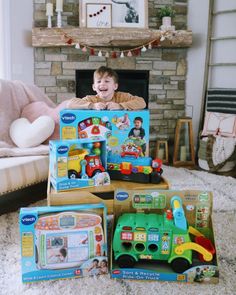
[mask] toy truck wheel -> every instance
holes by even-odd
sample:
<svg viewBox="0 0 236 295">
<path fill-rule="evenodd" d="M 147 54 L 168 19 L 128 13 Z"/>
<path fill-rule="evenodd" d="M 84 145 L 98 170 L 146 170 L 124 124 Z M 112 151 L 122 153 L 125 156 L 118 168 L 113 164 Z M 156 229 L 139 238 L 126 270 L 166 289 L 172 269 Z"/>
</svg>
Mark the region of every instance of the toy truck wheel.
<svg viewBox="0 0 236 295">
<path fill-rule="evenodd" d="M 188 260 L 184 258 L 178 258 L 174 259 L 171 263 L 171 266 L 173 270 L 177 273 L 182 273 L 187 270 L 190 266 L 190 264 Z"/>
<path fill-rule="evenodd" d="M 79 178 L 78 177 L 78 173 L 74 170 L 69 170 L 68 173 L 68 178 L 73 179 Z"/>
<path fill-rule="evenodd" d="M 130 268 L 134 267 L 135 263 L 135 260 L 132 256 L 128 255 L 121 255 L 117 260 L 117 262 L 120 268 Z"/>
<path fill-rule="evenodd" d="M 101 171 L 97 169 L 98 170 L 94 170 L 92 174 L 92 177 L 101 173 Z"/>
</svg>

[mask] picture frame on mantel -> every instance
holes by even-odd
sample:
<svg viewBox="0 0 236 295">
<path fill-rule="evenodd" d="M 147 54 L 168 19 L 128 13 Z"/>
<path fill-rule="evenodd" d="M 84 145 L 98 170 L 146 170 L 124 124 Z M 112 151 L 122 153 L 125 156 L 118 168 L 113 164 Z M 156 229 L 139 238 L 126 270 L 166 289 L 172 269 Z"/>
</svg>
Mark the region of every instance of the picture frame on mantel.
<svg viewBox="0 0 236 295">
<path fill-rule="evenodd" d="M 87 28 L 111 28 L 112 24 L 112 18 L 111 20 L 112 12 L 112 5 L 110 4 L 103 4 L 87 3 L 86 6 L 86 20 Z"/>
<path fill-rule="evenodd" d="M 105 5 L 110 4 L 112 13 L 111 22 L 111 27 L 118 28 L 148 28 L 148 1 L 144 0 L 101 0 L 96 2 L 96 4 L 94 0 L 80 0 L 79 7 L 80 27 L 86 27 L 88 23 L 87 20 L 87 12 L 86 8 L 88 4 Z"/>
</svg>

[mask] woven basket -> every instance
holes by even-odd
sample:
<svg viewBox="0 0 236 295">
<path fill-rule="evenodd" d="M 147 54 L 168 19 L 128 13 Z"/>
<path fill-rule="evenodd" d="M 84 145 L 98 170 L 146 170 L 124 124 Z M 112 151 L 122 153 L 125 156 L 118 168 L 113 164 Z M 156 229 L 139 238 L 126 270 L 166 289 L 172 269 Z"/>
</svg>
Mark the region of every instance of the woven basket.
<svg viewBox="0 0 236 295">
<path fill-rule="evenodd" d="M 199 167 L 205 170 L 213 172 L 228 172 L 233 170 L 236 165 L 236 149 L 235 149 L 233 154 L 228 158 L 226 162 L 223 163 L 216 166 L 213 165 L 212 161 L 211 156 L 209 153 L 209 145 L 208 138 L 203 138 L 205 139 L 200 139 L 200 143 L 198 153 L 198 163 Z"/>
</svg>

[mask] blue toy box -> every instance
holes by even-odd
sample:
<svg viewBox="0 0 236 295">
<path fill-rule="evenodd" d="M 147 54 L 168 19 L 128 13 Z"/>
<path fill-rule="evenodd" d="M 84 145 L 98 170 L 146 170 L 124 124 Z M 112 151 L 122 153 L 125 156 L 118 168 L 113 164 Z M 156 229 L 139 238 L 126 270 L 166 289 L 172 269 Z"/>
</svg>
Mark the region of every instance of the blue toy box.
<svg viewBox="0 0 236 295">
<path fill-rule="evenodd" d="M 106 111 L 84 110 L 71 110 L 67 109 L 60 112 L 60 139 L 93 138 L 97 136 L 102 136 L 107 139 L 108 155 L 112 162 L 113 156 L 120 155 L 123 151 L 123 146 L 132 140 L 135 146 L 139 147 L 136 151 L 137 155 L 148 156 L 149 146 L 149 110 L 129 111 L 124 110 L 118 111 Z"/>
<path fill-rule="evenodd" d="M 93 275 L 105 274 L 108 272 L 107 255 L 107 226 L 106 222 L 107 212 L 104 204 L 94 204 L 92 205 L 80 205 L 53 207 L 43 207 L 21 208 L 19 218 L 21 246 L 22 268 L 22 281 L 26 283 L 38 281 L 55 279 L 76 278 Z"/>
<path fill-rule="evenodd" d="M 107 162 L 106 143 L 106 139 L 99 137 L 93 139 L 85 138 L 87 139 L 65 140 L 60 140 L 50 141 L 50 181 L 53 187 L 57 191 L 62 191 L 80 188 L 110 184 L 110 179 L 109 175 L 106 171 Z"/>
</svg>

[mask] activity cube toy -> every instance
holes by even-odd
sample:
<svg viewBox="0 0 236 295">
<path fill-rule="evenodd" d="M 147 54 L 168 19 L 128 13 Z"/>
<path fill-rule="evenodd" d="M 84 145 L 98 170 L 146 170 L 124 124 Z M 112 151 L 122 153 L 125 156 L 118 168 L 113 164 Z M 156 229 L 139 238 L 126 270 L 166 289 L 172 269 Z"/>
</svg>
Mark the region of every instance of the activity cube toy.
<svg viewBox="0 0 236 295">
<path fill-rule="evenodd" d="M 115 224 L 112 249 L 113 248 L 111 277 L 116 278 L 120 278 L 154 280 L 162 280 L 188 282 L 198 281 L 205 282 L 217 283 L 219 275 L 215 250 L 213 230 L 211 222 L 212 196 L 211 192 L 191 191 L 165 191 L 143 190 L 139 191 L 133 190 L 117 190 L 115 194 Z M 205 215 L 201 214 L 204 209 Z M 201 279 L 199 276 L 199 271 L 201 274 Z"/>
<path fill-rule="evenodd" d="M 51 207 L 43 207 L 21 208 L 20 213 L 20 230 L 21 244 L 22 266 L 22 280 L 24 283 L 44 280 L 80 277 L 105 273 L 105 264 L 107 267 L 107 244 L 106 221 L 106 209 L 103 204 L 95 204 L 93 205 L 84 205 Z"/>
<path fill-rule="evenodd" d="M 107 162 L 106 155 L 106 139 L 97 136 L 96 139 L 88 139 L 90 138 L 73 140 L 62 140 L 50 141 L 50 180 L 52 185 L 56 191 L 70 190 L 72 189 L 110 184 L 110 179 L 109 175 L 106 171 Z"/>
<path fill-rule="evenodd" d="M 107 139 L 107 145 L 110 156 L 120 154 L 122 153 L 122 146 L 127 139 L 132 138 L 134 143 L 138 147 L 138 152 L 143 154 L 143 156 L 148 156 L 149 134 L 149 110 L 131 111 L 122 110 L 116 111 L 110 111 L 102 110 L 98 111 L 94 110 L 73 110 L 65 109 L 60 112 L 60 139 L 93 138 L 97 136 L 102 136 Z"/>
</svg>

